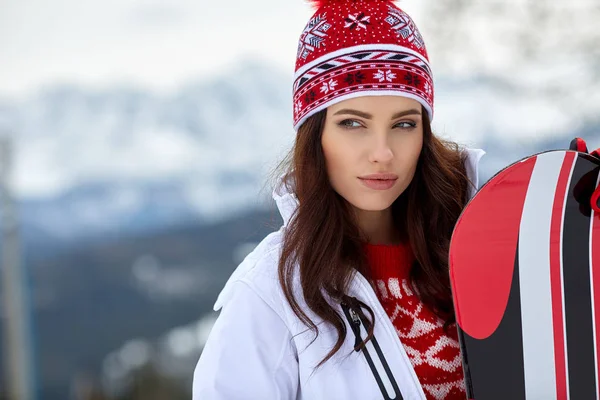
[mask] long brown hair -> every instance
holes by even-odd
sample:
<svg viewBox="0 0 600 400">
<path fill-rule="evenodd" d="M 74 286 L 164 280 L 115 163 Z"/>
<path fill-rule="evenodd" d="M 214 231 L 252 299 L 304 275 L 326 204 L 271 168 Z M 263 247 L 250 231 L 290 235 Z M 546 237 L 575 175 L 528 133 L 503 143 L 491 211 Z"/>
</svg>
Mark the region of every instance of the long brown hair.
<svg viewBox="0 0 600 400">
<path fill-rule="evenodd" d="M 319 330 L 300 305 L 293 287 L 293 278 L 299 274 L 302 291 L 302 300 L 313 313 L 336 329 L 338 336 L 336 344 L 318 365 L 319 367 L 340 349 L 346 337 L 346 326 L 342 318 L 331 305 L 330 301 L 346 301 L 348 288 L 354 273 L 358 272 L 369 278 L 369 272 L 366 257 L 362 248 L 364 238 L 358 228 L 350 204 L 333 189 L 329 181 L 321 141 L 326 114 L 324 110 L 309 118 L 298 130 L 294 147 L 276 170 L 285 174 L 284 184 L 297 198 L 299 204 L 287 226 L 278 268 L 280 283 L 284 294 L 292 309 L 301 321 L 318 336 Z M 453 228 L 468 199 L 469 184 L 464 165 L 465 156 L 456 143 L 439 140 L 432 132 L 427 113 L 423 108 L 423 146 L 412 182 L 392 205 L 392 214 L 398 230 L 410 241 L 416 260 L 411 269 L 411 283 L 425 305 L 443 319 L 447 328 L 454 320 L 454 314 L 448 270 L 448 249 Z M 371 323 L 369 338 L 374 329 Z"/>
</svg>

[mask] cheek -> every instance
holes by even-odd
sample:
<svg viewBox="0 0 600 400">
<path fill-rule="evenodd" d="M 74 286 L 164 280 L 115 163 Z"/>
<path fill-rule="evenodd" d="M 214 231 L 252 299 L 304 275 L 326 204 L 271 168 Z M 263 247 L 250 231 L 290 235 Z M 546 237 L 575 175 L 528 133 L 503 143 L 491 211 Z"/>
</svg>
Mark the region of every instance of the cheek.
<svg viewBox="0 0 600 400">
<path fill-rule="evenodd" d="M 331 175 L 338 175 L 345 171 L 347 171 L 349 166 L 353 164 L 354 157 L 353 148 L 342 138 L 337 137 L 334 133 L 323 137 L 322 144 L 324 156 L 326 161 L 328 171 L 332 179 L 335 177 Z"/>
<path fill-rule="evenodd" d="M 356 149 L 345 140 L 334 134 L 325 138 L 322 140 L 323 152 L 325 159 L 329 181 L 333 189 L 339 194 L 347 200 L 353 197 L 352 193 L 354 192 L 352 177 L 356 169 L 358 156 Z"/>
<path fill-rule="evenodd" d="M 406 161 L 408 167 L 415 168 L 418 162 L 420 155 L 422 151 L 423 144 L 423 140 L 422 135 L 416 137 L 408 143 L 404 143 L 400 151 L 403 154 L 402 159 Z"/>
<path fill-rule="evenodd" d="M 396 169 L 402 175 L 405 182 L 404 186 L 408 185 L 413 178 L 419 161 L 423 145 L 421 136 L 408 141 L 404 141 L 401 145 L 399 142 L 395 152 L 397 159 Z"/>
<path fill-rule="evenodd" d="M 413 169 L 415 169 L 417 165 L 419 159 L 422 152 L 423 143 L 422 142 L 422 138 L 419 142 L 419 143 L 413 150 L 411 154 L 412 157 Z"/>
</svg>

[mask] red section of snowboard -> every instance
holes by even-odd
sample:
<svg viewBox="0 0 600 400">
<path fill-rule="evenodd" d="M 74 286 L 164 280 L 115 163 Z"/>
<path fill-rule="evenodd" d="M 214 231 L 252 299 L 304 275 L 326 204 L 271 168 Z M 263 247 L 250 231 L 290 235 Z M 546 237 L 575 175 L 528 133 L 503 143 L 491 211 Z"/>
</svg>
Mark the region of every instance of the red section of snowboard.
<svg viewBox="0 0 600 400">
<path fill-rule="evenodd" d="M 525 199 L 536 157 L 531 157 L 501 172 L 489 183 L 484 186 L 476 195 L 477 201 L 472 201 L 466 208 L 457 223 L 452 238 L 450 250 L 450 272 L 457 322 L 465 333 L 476 339 L 484 339 L 490 336 L 497 328 L 503 316 L 507 303 L 514 269 L 520 223 Z M 478 220 L 482 223 L 476 227 L 473 223 L 465 225 L 460 222 L 465 219 L 471 221 Z M 453 267 L 460 264 L 459 270 Z M 496 190 L 501 184 L 503 189 Z"/>
</svg>

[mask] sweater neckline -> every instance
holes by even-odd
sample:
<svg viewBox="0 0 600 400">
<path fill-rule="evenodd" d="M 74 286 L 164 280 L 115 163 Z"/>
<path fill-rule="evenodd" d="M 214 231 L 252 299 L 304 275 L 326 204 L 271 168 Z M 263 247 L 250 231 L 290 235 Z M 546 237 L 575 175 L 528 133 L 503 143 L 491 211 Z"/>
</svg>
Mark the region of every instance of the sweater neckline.
<svg viewBox="0 0 600 400">
<path fill-rule="evenodd" d="M 414 259 L 414 255 L 411 248 L 410 243 L 403 242 L 398 244 L 382 244 L 362 243 L 364 248 L 372 279 L 381 279 L 386 280 L 390 278 L 396 278 L 403 279 L 408 277 Z"/>
</svg>

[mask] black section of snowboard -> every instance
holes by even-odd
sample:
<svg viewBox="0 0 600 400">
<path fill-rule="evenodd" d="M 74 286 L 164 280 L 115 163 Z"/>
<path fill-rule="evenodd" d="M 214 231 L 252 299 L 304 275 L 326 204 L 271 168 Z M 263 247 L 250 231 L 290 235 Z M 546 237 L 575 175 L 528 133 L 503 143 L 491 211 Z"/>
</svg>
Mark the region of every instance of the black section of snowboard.
<svg viewBox="0 0 600 400">
<path fill-rule="evenodd" d="M 467 388 L 467 395 L 469 399 L 502 400 L 525 400 L 525 387 L 523 361 L 521 311 L 520 306 L 518 252 L 518 248 L 515 254 L 515 266 L 506 311 L 496 331 L 490 336 L 483 340 L 475 339 L 465 333 L 459 328 L 459 337 L 465 363 L 465 373 Z"/>
<path fill-rule="evenodd" d="M 590 279 L 590 245 L 589 238 L 591 209 L 590 204 L 591 192 L 588 187 L 582 194 L 575 190 L 584 180 L 595 184 L 598 173 L 595 163 L 581 157 L 577 157 L 568 191 L 564 218 L 563 241 L 563 282 L 564 288 L 568 375 L 570 399 L 596 399 L 594 344 Z"/>
</svg>

